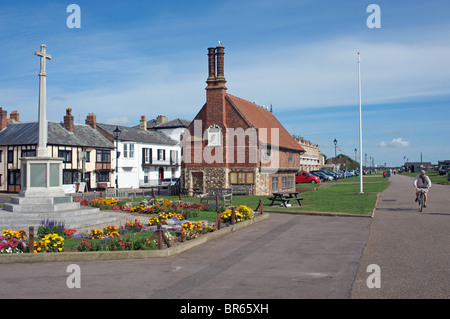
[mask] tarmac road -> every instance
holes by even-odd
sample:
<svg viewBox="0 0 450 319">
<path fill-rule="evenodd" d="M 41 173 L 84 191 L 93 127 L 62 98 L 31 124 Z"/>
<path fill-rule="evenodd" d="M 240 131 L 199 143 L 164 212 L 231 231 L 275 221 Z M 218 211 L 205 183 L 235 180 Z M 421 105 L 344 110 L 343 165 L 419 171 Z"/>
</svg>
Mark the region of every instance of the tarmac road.
<svg viewBox="0 0 450 319">
<path fill-rule="evenodd" d="M 351 298 L 419 298 L 427 298 L 446 299 L 450 298 L 450 186 L 433 184 L 429 194 L 427 206 L 420 214 L 418 210 L 418 204 L 414 202 L 415 196 L 412 177 L 397 175 L 391 177 L 391 184 L 380 196 L 371 227 L 370 235 L 361 261 L 357 277 L 351 294 Z M 368 275 L 367 266 L 372 264 L 378 265 L 380 270 L 380 288 L 368 289 L 366 282 Z"/>
</svg>

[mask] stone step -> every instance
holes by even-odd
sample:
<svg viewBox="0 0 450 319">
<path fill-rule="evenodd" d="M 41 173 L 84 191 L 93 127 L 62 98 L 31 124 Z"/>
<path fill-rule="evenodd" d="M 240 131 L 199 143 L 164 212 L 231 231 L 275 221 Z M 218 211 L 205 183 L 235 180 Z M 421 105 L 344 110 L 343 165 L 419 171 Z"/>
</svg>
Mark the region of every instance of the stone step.
<svg viewBox="0 0 450 319">
<path fill-rule="evenodd" d="M 78 229 L 92 225 L 117 222 L 118 217 L 110 215 L 109 213 L 101 211 L 98 208 L 82 207 L 78 210 L 59 212 L 39 213 L 17 213 L 5 212 L 4 210 L 0 210 L 0 230 L 7 229 L 15 230 L 22 229 L 28 230 L 29 226 L 34 226 L 36 230 L 40 226 L 42 221 L 47 219 L 54 220 L 58 222 L 63 222 L 66 228 Z"/>
<path fill-rule="evenodd" d="M 25 213 L 30 212 L 52 212 L 70 211 L 79 208 L 80 204 L 76 202 L 72 203 L 50 204 L 39 204 L 29 205 L 10 203 L 5 203 L 3 207 L 4 210 L 11 212 Z"/>
<path fill-rule="evenodd" d="M 50 219 L 55 218 L 62 218 L 80 216 L 87 215 L 91 215 L 94 213 L 106 213 L 99 210 L 99 208 L 85 207 L 81 206 L 76 209 L 61 211 L 34 212 L 12 212 L 4 210 L 0 210 L 0 221 L 3 219 L 38 219 L 46 217 Z"/>
</svg>

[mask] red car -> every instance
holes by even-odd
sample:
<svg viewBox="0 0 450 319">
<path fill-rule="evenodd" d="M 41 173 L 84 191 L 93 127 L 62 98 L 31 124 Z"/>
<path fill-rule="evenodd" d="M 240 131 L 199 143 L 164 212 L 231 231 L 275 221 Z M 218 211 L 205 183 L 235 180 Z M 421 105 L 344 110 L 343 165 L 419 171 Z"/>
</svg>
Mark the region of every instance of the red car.
<svg viewBox="0 0 450 319">
<path fill-rule="evenodd" d="M 320 181 L 319 177 L 311 175 L 310 173 L 303 171 L 299 171 L 296 173 L 295 180 L 296 184 L 301 183 L 309 183 L 313 184 L 316 183 L 320 183 Z"/>
</svg>

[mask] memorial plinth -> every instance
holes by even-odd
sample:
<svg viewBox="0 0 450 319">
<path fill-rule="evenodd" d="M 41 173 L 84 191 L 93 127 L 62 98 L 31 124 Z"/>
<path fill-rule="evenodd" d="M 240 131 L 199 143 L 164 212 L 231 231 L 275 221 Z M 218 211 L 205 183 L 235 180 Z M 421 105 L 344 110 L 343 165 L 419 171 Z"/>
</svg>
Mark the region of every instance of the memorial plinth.
<svg viewBox="0 0 450 319">
<path fill-rule="evenodd" d="M 62 222 L 70 228 L 76 228 L 88 225 L 93 225 L 118 220 L 97 208 L 80 207 L 79 202 L 73 202 L 72 197 L 66 195 L 62 187 L 62 177 L 63 159 L 49 157 L 47 145 L 48 137 L 48 123 L 46 117 L 46 60 L 50 60 L 51 56 L 46 53 L 46 47 L 43 43 L 40 51 L 36 51 L 35 55 L 40 57 L 41 66 L 39 76 L 40 80 L 39 89 L 39 135 L 36 153 L 37 157 L 31 157 L 21 158 L 21 190 L 17 197 L 12 197 L 10 203 L 5 203 L 0 213 L 0 229 L 26 229 L 30 226 L 38 227 L 43 220 L 51 219 Z"/>
<path fill-rule="evenodd" d="M 42 212 L 61 211 L 77 209 L 80 207 L 79 203 L 73 203 L 71 196 L 66 196 L 62 186 L 62 166 L 63 158 L 57 158 L 35 157 L 33 158 L 21 158 L 21 190 L 17 197 L 11 197 L 11 203 L 4 204 L 4 210 L 12 212 Z"/>
</svg>

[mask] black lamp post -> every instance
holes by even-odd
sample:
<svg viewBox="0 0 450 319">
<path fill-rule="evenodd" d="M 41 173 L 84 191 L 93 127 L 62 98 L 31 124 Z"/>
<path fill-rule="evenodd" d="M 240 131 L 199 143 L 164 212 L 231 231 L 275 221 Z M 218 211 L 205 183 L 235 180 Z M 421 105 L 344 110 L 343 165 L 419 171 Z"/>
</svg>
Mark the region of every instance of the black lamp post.
<svg viewBox="0 0 450 319">
<path fill-rule="evenodd" d="M 117 126 L 115 130 L 113 132 L 114 138 L 116 142 L 116 171 L 115 184 L 116 192 L 118 189 L 118 159 L 119 155 L 118 150 L 118 141 L 121 131 Z"/>
</svg>

